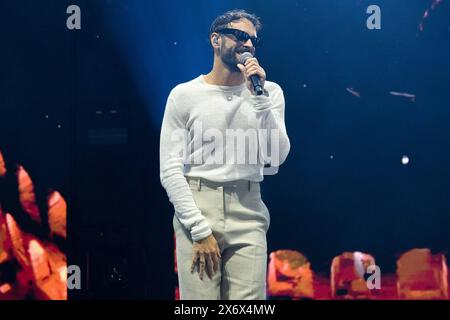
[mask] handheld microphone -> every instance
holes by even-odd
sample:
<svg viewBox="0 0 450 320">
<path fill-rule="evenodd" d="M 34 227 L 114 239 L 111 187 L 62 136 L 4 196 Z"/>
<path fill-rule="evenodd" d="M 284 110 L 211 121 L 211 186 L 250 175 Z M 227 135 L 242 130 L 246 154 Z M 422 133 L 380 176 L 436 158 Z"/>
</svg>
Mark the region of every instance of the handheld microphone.
<svg viewBox="0 0 450 320">
<path fill-rule="evenodd" d="M 263 89 L 260 78 L 258 75 L 251 75 L 250 78 L 253 88 L 257 95 L 262 95 L 263 93 Z M 254 57 L 253 56 L 250 52 L 244 52 L 244 53 L 240 55 L 239 62 L 240 63 L 245 66 L 245 62 L 249 59 Z"/>
</svg>

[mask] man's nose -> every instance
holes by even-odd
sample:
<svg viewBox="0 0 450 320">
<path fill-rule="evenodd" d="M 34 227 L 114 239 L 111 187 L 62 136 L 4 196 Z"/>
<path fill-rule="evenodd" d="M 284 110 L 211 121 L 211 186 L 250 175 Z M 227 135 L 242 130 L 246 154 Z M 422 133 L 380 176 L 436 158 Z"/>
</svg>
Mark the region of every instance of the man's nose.
<svg viewBox="0 0 450 320">
<path fill-rule="evenodd" d="M 248 48 L 252 48 L 254 47 L 252 42 L 251 39 L 248 39 L 244 44 L 244 46 Z"/>
</svg>

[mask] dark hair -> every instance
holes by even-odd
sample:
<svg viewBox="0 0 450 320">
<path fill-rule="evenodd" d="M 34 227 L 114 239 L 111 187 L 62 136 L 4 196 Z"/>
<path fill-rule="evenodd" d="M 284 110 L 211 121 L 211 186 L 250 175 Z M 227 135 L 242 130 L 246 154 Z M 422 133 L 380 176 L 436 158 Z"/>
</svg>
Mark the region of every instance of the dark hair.
<svg viewBox="0 0 450 320">
<path fill-rule="evenodd" d="M 209 34 L 211 34 L 222 28 L 227 28 L 230 22 L 242 19 L 246 19 L 250 21 L 255 26 L 257 33 L 262 29 L 262 25 L 259 18 L 256 15 L 248 13 L 244 10 L 240 9 L 233 9 L 235 10 L 228 11 L 221 15 L 216 18 L 211 25 Z"/>
</svg>

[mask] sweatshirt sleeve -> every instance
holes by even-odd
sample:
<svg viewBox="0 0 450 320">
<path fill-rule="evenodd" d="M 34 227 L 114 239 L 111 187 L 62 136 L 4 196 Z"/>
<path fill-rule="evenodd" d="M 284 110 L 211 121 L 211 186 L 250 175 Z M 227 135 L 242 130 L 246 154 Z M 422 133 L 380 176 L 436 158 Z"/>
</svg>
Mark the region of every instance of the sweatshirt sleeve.
<svg viewBox="0 0 450 320">
<path fill-rule="evenodd" d="M 251 103 L 256 114 L 257 129 L 267 129 L 261 131 L 266 133 L 264 134 L 258 134 L 258 138 L 260 154 L 265 164 L 271 163 L 271 166 L 277 167 L 283 163 L 286 159 L 290 150 L 290 142 L 287 133 L 284 120 L 285 106 L 285 101 L 282 89 L 276 84 L 276 89 L 271 92 L 270 95 L 262 95 L 258 96 L 254 95 L 250 96 Z M 268 155 L 269 151 L 273 151 L 273 154 Z"/>
<path fill-rule="evenodd" d="M 193 241 L 197 241 L 207 237 L 212 233 L 211 228 L 194 201 L 193 195 L 184 175 L 184 164 L 186 156 L 188 137 L 188 133 L 185 125 L 186 121 L 182 117 L 177 109 L 174 98 L 170 94 L 166 106 L 161 130 L 160 143 L 160 180 L 168 195 L 170 201 L 174 207 L 176 215 L 181 223 L 190 231 Z"/>
</svg>

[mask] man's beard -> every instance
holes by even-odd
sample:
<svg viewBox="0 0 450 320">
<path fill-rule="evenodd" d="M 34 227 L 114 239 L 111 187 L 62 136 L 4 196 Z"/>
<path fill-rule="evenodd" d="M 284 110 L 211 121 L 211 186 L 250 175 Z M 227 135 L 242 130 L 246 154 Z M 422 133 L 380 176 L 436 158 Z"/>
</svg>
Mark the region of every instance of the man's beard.
<svg viewBox="0 0 450 320">
<path fill-rule="evenodd" d="M 239 48 L 234 47 L 228 48 L 222 45 L 220 52 L 220 57 L 226 68 L 230 70 L 232 72 L 241 72 L 239 68 L 237 66 L 238 63 L 240 63 L 237 57 L 237 53 L 241 54 L 244 52 L 249 52 L 253 54 L 253 53 L 250 49 L 242 48 L 243 47 Z"/>
</svg>

